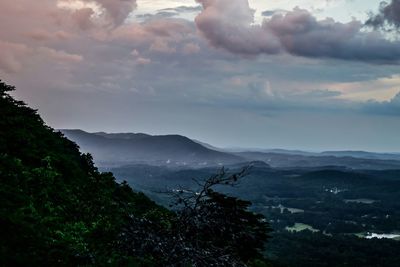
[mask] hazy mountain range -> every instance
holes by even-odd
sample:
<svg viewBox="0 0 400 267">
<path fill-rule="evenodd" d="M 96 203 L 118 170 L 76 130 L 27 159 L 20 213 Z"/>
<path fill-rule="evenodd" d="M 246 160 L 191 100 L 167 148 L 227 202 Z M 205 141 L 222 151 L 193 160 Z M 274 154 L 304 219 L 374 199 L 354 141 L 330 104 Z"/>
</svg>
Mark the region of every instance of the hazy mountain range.
<svg viewBox="0 0 400 267">
<path fill-rule="evenodd" d="M 81 147 L 82 151 L 92 153 L 96 162 L 101 166 L 108 165 L 121 165 L 135 163 L 143 163 L 151 165 L 192 166 L 222 165 L 238 163 L 246 160 L 242 157 L 229 153 L 222 152 L 210 149 L 186 137 L 178 135 L 165 135 L 155 136 L 139 133 L 123 133 L 109 134 L 102 132 L 92 133 L 88 133 L 81 130 L 61 130 L 65 136 L 74 141 Z"/>
<path fill-rule="evenodd" d="M 90 133 L 80 130 L 60 130 L 64 135 L 78 144 L 84 152 L 90 152 L 99 166 L 108 166 L 136 164 L 144 164 L 162 166 L 177 166 L 198 167 L 224 165 L 229 165 L 254 161 L 262 161 L 274 168 L 310 168 L 332 166 L 354 169 L 400 169 L 400 154 L 366 152 L 362 151 L 327 151 L 318 153 L 295 150 L 271 149 L 250 150 L 242 149 L 223 149 L 180 135 L 151 135 L 140 133 L 108 133 L 102 132 Z"/>
</svg>

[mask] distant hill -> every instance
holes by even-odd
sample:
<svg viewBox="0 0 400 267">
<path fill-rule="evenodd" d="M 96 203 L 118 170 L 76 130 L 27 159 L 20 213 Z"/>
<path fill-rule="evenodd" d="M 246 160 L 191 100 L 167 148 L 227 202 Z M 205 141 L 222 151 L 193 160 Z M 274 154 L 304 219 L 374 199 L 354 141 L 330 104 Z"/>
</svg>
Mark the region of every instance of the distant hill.
<svg viewBox="0 0 400 267">
<path fill-rule="evenodd" d="M 305 155 L 285 153 L 257 152 L 240 152 L 234 154 L 236 155 L 245 158 L 250 161 L 258 160 L 259 161 L 264 161 L 272 167 L 279 168 L 305 168 L 328 167 L 333 167 L 333 166 L 351 169 L 363 169 L 370 170 L 374 169 L 378 170 L 393 169 L 400 169 L 400 160 L 385 159 L 376 157 L 377 158 L 365 158 L 346 155 L 340 156 L 340 153 L 333 155 L 321 153 L 317 153 L 312 155 Z M 379 154 L 369 153 L 373 155 L 377 155 Z"/>
<path fill-rule="evenodd" d="M 343 157 L 350 157 L 364 159 L 369 159 L 392 160 L 400 160 L 400 153 L 384 153 L 361 151 L 355 151 L 351 150 L 341 151 L 332 151 L 314 152 L 298 150 L 276 149 L 267 149 L 245 148 L 229 148 L 225 149 L 220 149 L 220 151 L 235 153 L 247 152 L 262 153 L 270 153 L 288 155 L 296 155 L 307 156 L 324 157 L 328 156 Z"/>
<path fill-rule="evenodd" d="M 223 151 L 234 153 L 251 152 L 270 153 L 296 155 L 312 156 L 316 156 L 320 155 L 320 154 L 316 152 L 312 152 L 297 150 L 277 149 L 278 148 L 272 149 L 267 149 L 259 148 L 261 149 L 253 148 L 242 148 L 239 147 L 235 148 L 224 148 Z"/>
<path fill-rule="evenodd" d="M 320 155 L 325 156 L 330 155 L 328 156 L 346 157 L 350 157 L 368 159 L 392 160 L 400 160 L 400 153 L 377 153 L 361 151 L 325 151 L 320 153 Z"/>
<path fill-rule="evenodd" d="M 189 166 L 193 167 L 200 166 L 210 166 L 232 164 L 247 161 L 239 156 L 210 149 L 186 137 L 178 135 L 165 135 L 155 136 L 139 133 L 116 133 L 110 134 L 102 132 L 90 133 L 80 130 L 60 130 L 64 135 L 78 144 L 83 151 L 92 153 L 97 164 L 102 166 L 113 165 L 122 165 L 134 163 L 142 163 L 162 166 L 166 165 L 171 166 Z"/>
<path fill-rule="evenodd" d="M 224 152 L 229 153 L 229 151 L 222 148 L 217 147 L 201 141 L 194 139 L 190 139 L 197 143 L 209 149 L 221 152 Z"/>
<path fill-rule="evenodd" d="M 64 135 L 78 144 L 84 152 L 90 152 L 94 157 L 95 162 L 100 166 L 105 167 L 119 166 L 133 164 L 145 164 L 158 166 L 181 167 L 188 167 L 227 166 L 238 164 L 244 165 L 254 161 L 264 162 L 274 168 L 314 168 L 337 167 L 351 169 L 381 170 L 392 169 L 400 169 L 400 154 L 378 153 L 359 151 L 328 151 L 319 153 L 294 150 L 275 149 L 255 151 L 247 151 L 229 152 L 212 146 L 208 144 L 179 135 L 161 135 L 157 136 L 141 133 L 108 133 L 102 132 L 90 133 L 80 130 L 60 130 Z"/>
</svg>

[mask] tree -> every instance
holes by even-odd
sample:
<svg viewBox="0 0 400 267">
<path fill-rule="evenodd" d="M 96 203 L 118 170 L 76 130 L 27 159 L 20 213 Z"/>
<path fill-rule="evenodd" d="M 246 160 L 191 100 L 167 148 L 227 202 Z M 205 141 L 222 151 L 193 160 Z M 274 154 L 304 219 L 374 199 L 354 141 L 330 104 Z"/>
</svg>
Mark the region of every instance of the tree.
<svg viewBox="0 0 400 267">
<path fill-rule="evenodd" d="M 199 191 L 183 190 L 178 190 L 175 195 L 176 201 L 173 205 L 176 215 L 170 220 L 171 224 L 165 228 L 153 222 L 140 220 L 132 218 L 131 223 L 124 233 L 122 238 L 125 248 L 135 248 L 135 251 L 145 248 L 146 253 L 149 253 L 159 260 L 161 265 L 166 266 L 246 266 L 251 260 L 262 259 L 262 252 L 270 230 L 269 226 L 264 217 L 249 211 L 250 202 L 216 192 L 214 188 L 221 185 L 235 186 L 241 178 L 245 176 L 249 168 L 245 168 L 238 173 L 228 174 L 225 169 L 207 179 L 204 183 L 198 182 Z"/>
<path fill-rule="evenodd" d="M 246 210 L 251 203 L 218 193 L 212 189 L 218 185 L 234 185 L 246 172 L 229 175 L 223 170 L 205 182 L 198 193 L 190 192 L 178 194 L 176 209 L 171 211 L 157 205 L 143 194 L 134 192 L 126 183 L 117 183 L 112 173 L 102 173 L 96 168 L 90 155 L 81 153 L 78 146 L 45 124 L 35 110 L 12 98 L 8 93 L 15 89 L 0 81 L 0 250 L 0 266 L 180 266 L 184 265 L 201 266 L 244 266 L 250 258 L 261 256 L 259 251 L 263 246 L 268 226 L 262 217 Z"/>
<path fill-rule="evenodd" d="M 122 229 L 130 216 L 143 217 L 145 213 L 168 212 L 142 194 L 136 193 L 125 184 L 118 184 L 111 173 L 102 173 L 96 168 L 90 155 L 80 153 L 78 146 L 46 125 L 37 113 L 23 102 L 15 100 L 9 93 L 15 88 L 0 81 L 0 254 L 0 266 L 101 266 L 113 264 L 117 266 L 123 257 L 115 247 Z"/>
</svg>

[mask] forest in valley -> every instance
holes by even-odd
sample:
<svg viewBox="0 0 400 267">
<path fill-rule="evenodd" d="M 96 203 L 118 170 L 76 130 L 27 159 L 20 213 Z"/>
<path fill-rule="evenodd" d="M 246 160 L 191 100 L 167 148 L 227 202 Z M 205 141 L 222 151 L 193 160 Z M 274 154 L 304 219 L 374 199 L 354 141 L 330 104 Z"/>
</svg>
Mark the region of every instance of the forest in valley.
<svg viewBox="0 0 400 267">
<path fill-rule="evenodd" d="M 261 160 L 242 159 L 244 155 L 209 151 L 186 138 L 168 137 L 157 139 L 159 143 L 174 141 L 175 166 L 155 158 L 153 150 L 143 150 L 151 159 L 147 163 L 139 162 L 126 163 L 123 154 L 114 161 L 96 163 L 96 155 L 106 155 L 109 148 L 103 144 L 93 155 L 80 152 L 79 144 L 87 145 L 91 136 L 85 135 L 86 143 L 74 136 L 72 142 L 61 132 L 48 127 L 35 110 L 10 95 L 15 88 L 1 82 L 0 113 L 2 117 L 0 124 L 0 198 L 1 202 L 0 217 L 0 266 L 278 266 L 397 266 L 400 261 L 400 208 L 400 170 L 396 169 L 397 160 L 381 159 L 376 164 L 371 160 L 359 160 L 360 168 L 350 169 L 344 166 L 273 167 Z M 225 168 L 220 165 L 199 166 L 179 164 L 182 159 L 179 149 L 187 152 L 187 147 L 196 151 L 201 160 L 226 160 Z M 114 135 L 111 140 L 119 146 L 148 137 L 142 135 Z M 353 158 L 342 158 L 341 163 L 358 162 Z M 95 142 L 104 142 L 98 135 L 108 136 L 102 132 L 95 137 Z M 321 158 L 322 162 L 333 158 Z M 170 153 L 168 148 L 161 153 Z"/>
</svg>

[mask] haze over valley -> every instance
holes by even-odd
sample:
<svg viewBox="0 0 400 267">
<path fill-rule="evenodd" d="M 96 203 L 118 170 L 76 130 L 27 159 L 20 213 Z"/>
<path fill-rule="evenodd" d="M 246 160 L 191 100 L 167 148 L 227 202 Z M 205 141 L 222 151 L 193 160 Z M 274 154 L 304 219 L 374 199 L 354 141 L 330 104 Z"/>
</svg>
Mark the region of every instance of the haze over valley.
<svg viewBox="0 0 400 267">
<path fill-rule="evenodd" d="M 17 266 L 225 267 L 399 267 L 400 257 L 400 0 L 14 0 L 0 0 L 0 267 Z"/>
<path fill-rule="evenodd" d="M 69 138 L 77 143 L 83 151 L 91 151 L 95 161 L 102 170 L 113 172 L 119 181 L 126 181 L 135 189 L 144 193 L 160 204 L 169 207 L 173 201 L 170 195 L 180 191 L 188 192 L 197 190 L 199 182 L 219 172 L 222 167 L 231 172 L 240 171 L 243 167 L 250 166 L 247 175 L 233 188 L 220 186 L 219 190 L 227 194 L 246 199 L 252 202 L 251 210 L 265 215 L 274 231 L 266 253 L 267 257 L 286 266 L 308 266 L 310 257 L 316 261 L 315 266 L 323 266 L 324 262 L 346 261 L 356 265 L 365 263 L 362 259 L 369 258 L 368 253 L 384 253 L 373 251 L 369 240 L 379 239 L 381 248 L 386 248 L 390 259 L 384 266 L 390 266 L 393 255 L 388 252 L 399 245 L 400 235 L 400 208 L 398 200 L 400 196 L 400 155 L 395 153 L 378 153 L 359 151 L 342 151 L 308 152 L 295 150 L 265 149 L 247 151 L 246 149 L 223 149 L 179 135 L 155 136 L 146 134 L 122 133 L 107 134 L 103 132 L 89 133 L 79 130 L 60 130 Z M 360 250 L 357 258 L 351 253 L 337 251 L 337 246 L 347 246 L 342 242 Z M 324 249 L 331 251 L 329 255 L 309 243 L 311 239 L 315 244 L 324 243 Z M 369 266 L 379 266 L 380 261 L 369 259 Z M 287 252 L 291 257 L 286 257 Z"/>
<path fill-rule="evenodd" d="M 104 167 L 116 165 L 143 164 L 159 166 L 180 167 L 202 167 L 225 166 L 239 163 L 246 164 L 246 162 L 259 161 L 275 168 L 311 168 L 334 167 L 346 169 L 375 169 L 380 170 L 400 168 L 400 153 L 378 153 L 359 151 L 325 151 L 321 153 L 279 149 L 253 149 L 249 151 L 245 149 L 223 149 L 179 135 L 161 135 L 155 136 L 142 133 L 118 133 L 108 134 L 104 132 L 89 133 L 81 130 L 60 130 L 64 135 L 78 144 L 84 152 L 92 153 L 95 161 L 100 167 Z"/>
</svg>

